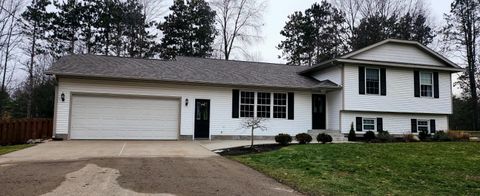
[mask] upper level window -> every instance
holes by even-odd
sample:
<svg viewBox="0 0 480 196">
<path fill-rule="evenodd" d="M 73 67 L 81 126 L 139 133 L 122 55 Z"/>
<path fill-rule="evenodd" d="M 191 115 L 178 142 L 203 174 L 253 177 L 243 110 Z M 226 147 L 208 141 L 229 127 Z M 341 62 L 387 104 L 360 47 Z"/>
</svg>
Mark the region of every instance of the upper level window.
<svg viewBox="0 0 480 196">
<path fill-rule="evenodd" d="M 248 92 L 242 91 L 240 94 L 240 117 L 254 117 L 255 95 L 255 93 L 253 92 Z"/>
<path fill-rule="evenodd" d="M 420 132 L 424 131 L 428 132 L 429 128 L 429 121 L 427 120 L 417 120 L 417 130 Z"/>
<path fill-rule="evenodd" d="M 376 119 L 374 118 L 363 118 L 363 130 L 375 130 L 375 123 Z"/>
<path fill-rule="evenodd" d="M 258 92 L 257 95 L 257 117 L 265 118 L 269 118 L 270 116 L 271 95 L 270 93 L 260 92 Z"/>
<path fill-rule="evenodd" d="M 420 72 L 420 95 L 423 97 L 432 97 L 433 93 L 432 94 L 433 84 L 433 76 L 432 72 Z"/>
<path fill-rule="evenodd" d="M 379 77 L 380 79 L 379 73 L 379 69 L 366 68 L 365 70 L 366 80 L 366 94 L 379 94 Z"/>
<path fill-rule="evenodd" d="M 274 93 L 273 111 L 273 118 L 286 118 L 287 114 L 287 94 L 285 93 Z"/>
</svg>

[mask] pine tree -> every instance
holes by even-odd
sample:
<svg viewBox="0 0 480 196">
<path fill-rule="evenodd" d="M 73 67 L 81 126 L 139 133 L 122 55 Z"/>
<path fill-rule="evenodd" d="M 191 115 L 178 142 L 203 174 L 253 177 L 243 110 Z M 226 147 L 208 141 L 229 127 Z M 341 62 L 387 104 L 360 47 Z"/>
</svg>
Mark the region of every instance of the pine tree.
<svg viewBox="0 0 480 196">
<path fill-rule="evenodd" d="M 335 8 L 326 1 L 322 1 L 320 5 L 316 3 L 306 10 L 304 15 L 302 12 L 296 12 L 289 16 L 289 20 L 284 27 L 280 34 L 285 36 L 285 40 L 280 43 L 277 48 L 282 50 L 282 55 L 287 60 L 287 64 L 304 65 L 312 65 L 328 59 L 333 58 L 346 50 L 342 37 L 345 32 L 343 25 L 345 21 L 343 13 Z"/>
<path fill-rule="evenodd" d="M 215 13 L 204 0 L 193 0 L 185 2 L 182 0 L 176 0 L 170 8 L 172 12 L 171 14 L 165 17 L 165 22 L 159 25 L 159 29 L 163 31 L 164 36 L 160 45 L 161 57 L 165 59 L 172 59 L 179 55 L 185 56 L 204 57 L 210 56 L 213 50 L 212 46 L 216 33 L 214 22 Z"/>
<path fill-rule="evenodd" d="M 57 58 L 66 54 L 73 54 L 76 52 L 75 49 L 76 43 L 78 40 L 79 34 L 81 27 L 80 21 L 78 17 L 82 11 L 82 5 L 75 0 L 67 0 L 62 3 L 55 2 L 55 6 L 59 9 L 53 21 L 53 26 L 55 30 L 51 40 L 53 55 Z"/>
<path fill-rule="evenodd" d="M 51 30 L 51 25 L 53 14 L 47 11 L 46 7 L 52 3 L 48 0 L 32 0 L 31 4 L 30 4 L 22 14 L 22 18 L 27 22 L 23 24 L 22 29 L 23 34 L 28 38 L 29 42 L 29 46 L 26 50 L 30 57 L 29 63 L 27 67 L 28 75 L 28 90 L 27 88 L 28 96 L 26 117 L 28 118 L 32 117 L 32 109 L 34 82 L 35 61 L 37 54 L 45 54 L 46 48 L 43 43 L 47 38 L 48 33 L 47 32 Z"/>
</svg>

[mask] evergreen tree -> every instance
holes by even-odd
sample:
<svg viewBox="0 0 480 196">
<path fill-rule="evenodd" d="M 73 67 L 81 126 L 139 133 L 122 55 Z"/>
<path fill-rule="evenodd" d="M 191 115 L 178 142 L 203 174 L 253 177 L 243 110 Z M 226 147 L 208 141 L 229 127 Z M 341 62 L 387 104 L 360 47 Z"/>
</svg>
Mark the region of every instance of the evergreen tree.
<svg viewBox="0 0 480 196">
<path fill-rule="evenodd" d="M 215 18 L 215 13 L 204 0 L 193 0 L 184 2 L 183 0 L 175 0 L 174 5 L 170 6 L 171 14 L 165 17 L 165 22 L 159 25 L 159 29 L 163 31 L 164 35 L 161 45 L 160 44 L 161 57 L 165 59 L 172 59 L 179 55 L 185 56 L 204 57 L 210 56 L 213 50 L 212 45 L 216 35 L 216 31 L 214 26 Z"/>
<path fill-rule="evenodd" d="M 360 22 L 360 23 L 354 30 L 354 34 L 350 41 L 350 46 L 355 50 L 384 40 L 389 38 L 398 39 L 417 41 L 422 44 L 426 45 L 432 42 L 433 38 L 435 35 L 433 29 L 430 28 L 426 22 L 426 17 L 421 13 L 414 15 L 408 13 L 401 17 L 396 17 L 395 15 L 388 17 L 378 14 L 364 18 Z"/>
<path fill-rule="evenodd" d="M 57 58 L 66 54 L 75 54 L 75 46 L 79 36 L 79 32 L 81 28 L 81 24 L 78 18 L 82 10 L 82 5 L 75 0 L 67 0 L 63 3 L 55 2 L 54 4 L 59 10 L 55 16 L 53 22 L 53 26 L 55 30 L 53 32 L 51 44 L 53 55 Z"/>
<path fill-rule="evenodd" d="M 388 17 L 379 15 L 378 14 L 365 18 L 363 18 L 358 26 L 354 29 L 354 33 L 352 38 L 350 41 L 350 45 L 352 49 L 356 50 L 378 42 L 382 41 L 386 39 L 395 37 L 395 28 L 397 17 L 395 16 Z"/>
<path fill-rule="evenodd" d="M 131 0 L 126 3 L 125 6 L 124 20 L 125 26 L 125 32 L 124 34 L 126 38 L 125 48 L 125 52 L 131 57 L 149 57 L 153 55 L 156 48 L 156 44 L 154 39 L 157 35 L 151 35 L 146 29 L 151 27 L 156 23 L 147 23 L 145 14 L 143 12 L 143 6 L 136 0 Z"/>
<path fill-rule="evenodd" d="M 284 29 L 279 33 L 287 38 L 276 47 L 282 50 L 282 56 L 288 61 L 287 64 L 306 65 L 312 65 L 328 59 L 333 58 L 346 50 L 342 36 L 345 32 L 343 25 L 345 21 L 344 14 L 327 2 L 323 0 L 320 5 L 316 3 L 306 10 L 304 15 L 302 12 L 296 12 L 289 16 L 289 20 L 284 27 Z"/>
<path fill-rule="evenodd" d="M 27 67 L 28 75 L 28 81 L 27 90 L 28 94 L 27 107 L 26 117 L 30 118 L 32 113 L 32 107 L 34 83 L 34 79 L 35 61 L 37 54 L 45 54 L 46 51 L 44 43 L 47 39 L 48 32 L 51 30 L 51 21 L 53 17 L 52 13 L 47 11 L 46 7 L 52 3 L 48 0 L 32 0 L 31 4 L 27 6 L 26 10 L 22 13 L 22 18 L 27 22 L 23 24 L 22 29 L 23 34 L 28 38 L 29 42 L 29 47 L 26 48 L 26 51 L 29 55 L 30 60 Z"/>
</svg>

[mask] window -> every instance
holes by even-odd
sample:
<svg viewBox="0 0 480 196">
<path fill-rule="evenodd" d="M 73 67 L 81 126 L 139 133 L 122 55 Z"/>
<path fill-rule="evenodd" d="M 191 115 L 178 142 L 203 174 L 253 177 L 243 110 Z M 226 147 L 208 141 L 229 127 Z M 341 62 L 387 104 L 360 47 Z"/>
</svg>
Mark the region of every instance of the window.
<svg viewBox="0 0 480 196">
<path fill-rule="evenodd" d="M 274 96 L 273 101 L 273 118 L 286 118 L 287 114 L 287 94 L 285 93 L 274 93 L 273 96 Z"/>
<path fill-rule="evenodd" d="M 432 94 L 433 84 L 433 76 L 432 72 L 421 72 L 420 75 L 420 93 L 421 97 L 432 97 L 433 93 Z"/>
<path fill-rule="evenodd" d="M 363 118 L 363 130 L 375 130 L 375 123 L 376 119 L 374 118 Z"/>
<path fill-rule="evenodd" d="M 259 92 L 257 94 L 257 117 L 266 118 L 270 118 L 271 97 L 271 93 Z"/>
<path fill-rule="evenodd" d="M 255 97 L 255 93 L 253 92 L 246 92 L 242 91 L 240 94 L 240 117 L 254 117 L 254 113 Z"/>
<path fill-rule="evenodd" d="M 366 93 L 369 94 L 379 94 L 379 77 L 380 79 L 379 73 L 379 69 L 376 69 L 366 68 L 366 74 L 365 79 L 366 77 Z"/>
<path fill-rule="evenodd" d="M 418 132 L 427 131 L 428 133 L 429 129 L 429 120 L 417 120 L 417 128 Z"/>
</svg>

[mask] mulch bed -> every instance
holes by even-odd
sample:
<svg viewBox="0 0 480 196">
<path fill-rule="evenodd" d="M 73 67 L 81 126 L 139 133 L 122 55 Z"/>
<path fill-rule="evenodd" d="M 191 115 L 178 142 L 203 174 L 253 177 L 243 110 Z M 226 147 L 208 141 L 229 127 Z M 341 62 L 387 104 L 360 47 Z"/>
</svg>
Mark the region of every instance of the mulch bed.
<svg viewBox="0 0 480 196">
<path fill-rule="evenodd" d="M 259 145 L 254 145 L 253 149 L 249 147 L 251 145 L 238 147 L 215 150 L 214 152 L 222 156 L 231 156 L 242 155 L 259 153 L 272 151 L 277 150 L 283 147 L 285 147 L 284 146 L 277 144 L 263 144 Z"/>
</svg>

